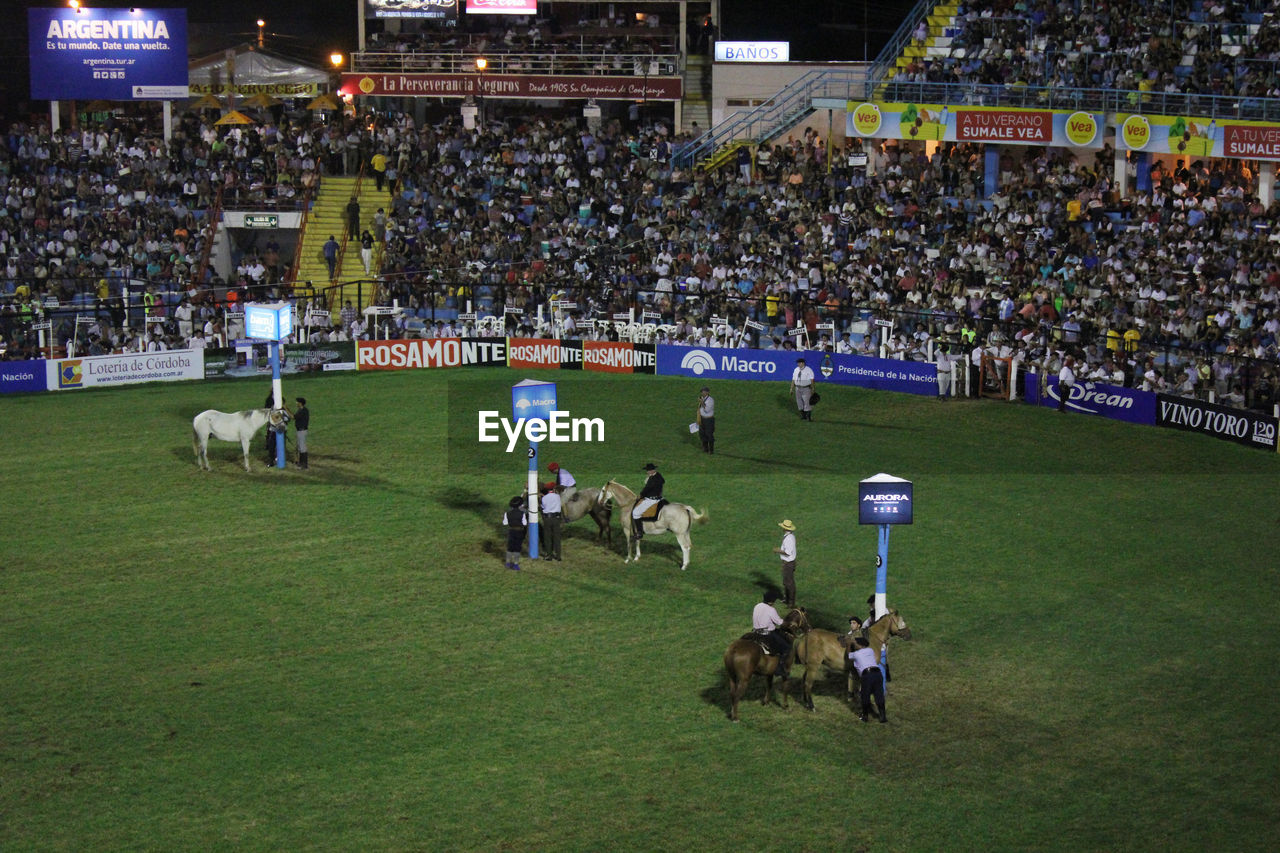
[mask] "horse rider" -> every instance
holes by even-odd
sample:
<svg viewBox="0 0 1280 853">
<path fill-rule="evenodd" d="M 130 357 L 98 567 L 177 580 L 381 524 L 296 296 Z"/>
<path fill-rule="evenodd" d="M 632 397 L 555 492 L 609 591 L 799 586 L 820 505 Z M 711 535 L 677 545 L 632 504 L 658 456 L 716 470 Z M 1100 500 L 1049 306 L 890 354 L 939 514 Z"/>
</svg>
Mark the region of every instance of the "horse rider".
<svg viewBox="0 0 1280 853">
<path fill-rule="evenodd" d="M 571 473 L 566 470 L 557 462 L 552 461 L 548 466 L 548 470 L 555 475 L 555 487 L 563 502 L 568 502 L 576 492 L 576 480 Z"/>
<path fill-rule="evenodd" d="M 764 592 L 762 601 L 754 606 L 752 617 L 753 631 L 762 638 L 766 647 L 772 653 L 778 655 L 779 661 L 775 674 L 785 681 L 789 676 L 789 661 L 792 639 L 786 632 L 779 629 L 783 622 L 774 605 L 780 594 L 776 590 L 770 589 Z"/>
<path fill-rule="evenodd" d="M 658 473 L 657 466 L 650 462 L 645 465 L 646 481 L 640 493 L 632 512 L 633 539 L 639 540 L 643 538 L 643 531 L 641 517 L 648 509 L 656 504 L 661 500 L 665 481 L 662 475 Z"/>
</svg>

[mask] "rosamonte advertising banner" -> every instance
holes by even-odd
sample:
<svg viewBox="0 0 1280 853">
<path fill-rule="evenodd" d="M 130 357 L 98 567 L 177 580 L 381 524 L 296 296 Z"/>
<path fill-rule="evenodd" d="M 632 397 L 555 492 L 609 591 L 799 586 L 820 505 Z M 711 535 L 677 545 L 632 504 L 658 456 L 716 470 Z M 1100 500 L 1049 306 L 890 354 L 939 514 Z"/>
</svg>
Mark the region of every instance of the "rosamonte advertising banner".
<svg viewBox="0 0 1280 853">
<path fill-rule="evenodd" d="M 1004 108 L 1000 107 L 951 107 L 935 104 L 866 102 L 848 102 L 845 132 L 850 136 L 867 138 L 980 142 L 1086 148 L 1101 148 L 1104 142 L 1105 118 L 1103 114 L 1078 111 Z"/>
<path fill-rule="evenodd" d="M 56 8 L 28 8 L 31 97 L 38 100 L 84 99 L 135 100 L 187 98 L 188 94 L 187 18 L 185 9 L 95 8 L 84 6 L 74 9 L 64 5 Z"/>
</svg>

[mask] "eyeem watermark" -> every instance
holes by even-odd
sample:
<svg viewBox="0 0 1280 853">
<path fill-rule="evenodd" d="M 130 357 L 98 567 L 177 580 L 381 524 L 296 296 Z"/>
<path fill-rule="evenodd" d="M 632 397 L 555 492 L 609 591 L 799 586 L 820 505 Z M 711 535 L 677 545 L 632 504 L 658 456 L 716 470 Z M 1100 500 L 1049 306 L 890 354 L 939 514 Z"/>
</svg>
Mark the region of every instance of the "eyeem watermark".
<svg viewBox="0 0 1280 853">
<path fill-rule="evenodd" d="M 506 452 L 513 453 L 522 435 L 530 442 L 548 441 L 557 443 L 604 442 L 604 422 L 602 418 L 571 418 L 568 411 L 552 410 L 548 420 L 520 418 L 513 420 L 502 417 L 498 410 L 480 410 L 478 414 L 478 440 L 483 443 L 495 443 L 501 441 L 503 432 L 507 439 Z"/>
</svg>

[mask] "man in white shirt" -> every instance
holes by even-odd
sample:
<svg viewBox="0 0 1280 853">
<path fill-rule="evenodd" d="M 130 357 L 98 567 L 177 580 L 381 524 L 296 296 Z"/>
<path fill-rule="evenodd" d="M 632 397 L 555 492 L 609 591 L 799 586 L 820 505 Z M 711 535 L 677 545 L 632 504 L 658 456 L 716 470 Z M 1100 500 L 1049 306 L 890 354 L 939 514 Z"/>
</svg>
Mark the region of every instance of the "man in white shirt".
<svg viewBox="0 0 1280 853">
<path fill-rule="evenodd" d="M 784 630 L 779 630 L 783 622 L 772 603 L 780 596 L 775 589 L 769 589 L 763 595 L 762 601 L 754 606 L 752 617 L 753 631 L 760 636 L 768 650 L 780 658 L 775 674 L 785 681 L 789 675 L 790 657 L 792 638 Z"/>
<path fill-rule="evenodd" d="M 561 496 L 557 492 L 553 483 L 548 483 L 543 486 L 543 493 L 540 503 L 543 524 L 542 528 L 546 534 L 546 553 L 542 558 L 546 561 L 561 561 L 561 545 L 563 521 Z"/>
<path fill-rule="evenodd" d="M 1057 394 L 1058 392 L 1058 412 L 1064 412 L 1067 401 L 1070 397 L 1076 381 L 1076 376 L 1074 370 L 1074 359 L 1070 356 L 1066 356 L 1059 372 Z"/>
<path fill-rule="evenodd" d="M 795 579 L 796 557 L 796 548 L 795 525 L 790 519 L 786 519 L 778 524 L 785 531 L 781 545 L 774 549 L 774 553 L 780 556 L 782 567 L 782 577 L 785 600 L 788 607 L 794 607 L 796 599 Z"/>
<path fill-rule="evenodd" d="M 798 358 L 796 364 L 790 384 L 790 390 L 794 395 L 801 419 L 811 421 L 811 400 L 815 378 L 814 371 L 806 365 L 804 358 Z"/>
<path fill-rule="evenodd" d="M 875 699 L 880 723 L 887 723 L 885 707 L 884 674 L 877 661 L 875 651 L 870 648 L 868 640 L 864 637 L 858 635 L 854 640 L 854 649 L 849 653 L 849 658 L 860 679 L 861 705 L 860 719 L 866 723 L 870 711 L 872 698 Z"/>
</svg>

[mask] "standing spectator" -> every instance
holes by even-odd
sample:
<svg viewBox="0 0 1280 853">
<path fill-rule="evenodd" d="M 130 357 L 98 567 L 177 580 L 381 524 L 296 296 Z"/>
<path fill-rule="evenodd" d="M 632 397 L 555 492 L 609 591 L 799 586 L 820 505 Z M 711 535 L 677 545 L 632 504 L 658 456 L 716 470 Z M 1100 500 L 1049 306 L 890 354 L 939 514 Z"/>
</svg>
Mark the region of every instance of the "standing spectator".
<svg viewBox="0 0 1280 853">
<path fill-rule="evenodd" d="M 347 223 L 348 239 L 354 239 L 360 231 L 360 206 L 356 196 L 352 196 L 345 210 Z"/>
<path fill-rule="evenodd" d="M 360 237 L 361 259 L 365 274 L 369 275 L 372 259 L 373 237 L 367 229 L 362 232 Z"/>
<path fill-rule="evenodd" d="M 339 245 L 334 235 L 331 234 L 323 246 L 323 255 L 326 262 L 330 281 L 335 280 L 337 256 L 339 249 Z"/>
<path fill-rule="evenodd" d="M 1075 362 L 1071 356 L 1066 356 L 1058 375 L 1058 409 L 1060 413 L 1065 411 L 1065 407 L 1076 381 L 1076 377 L 1073 367 Z"/>
<path fill-rule="evenodd" d="M 812 420 L 811 399 L 815 377 L 813 370 L 806 365 L 804 358 L 798 358 L 794 369 L 790 389 L 793 394 L 802 420 Z"/>
<path fill-rule="evenodd" d="M 386 154 L 380 150 L 372 156 L 370 163 L 375 177 L 376 187 L 379 192 L 383 191 L 385 182 L 388 159 Z"/>
<path fill-rule="evenodd" d="M 554 483 L 548 483 L 543 486 L 543 493 L 540 503 L 543 525 L 542 529 L 546 532 L 546 553 L 542 559 L 560 561 L 563 522 L 561 510 L 562 506 L 561 497 L 556 491 Z"/>
<path fill-rule="evenodd" d="M 870 647 L 866 637 L 858 636 L 854 640 L 854 650 L 848 655 L 859 676 L 861 697 L 861 709 L 860 718 L 863 722 L 867 721 L 873 697 L 876 704 L 880 723 L 887 723 L 884 683 L 884 674 L 877 661 L 875 652 Z"/>
<path fill-rule="evenodd" d="M 648 462 L 644 468 L 646 472 L 646 481 L 635 505 L 632 514 L 633 538 L 638 541 L 643 538 L 643 523 L 640 518 L 649 508 L 662 500 L 662 495 L 665 482 L 663 477 L 657 470 L 657 466 Z"/>
<path fill-rule="evenodd" d="M 697 422 L 703 451 L 709 454 L 714 454 L 715 412 L 715 403 L 708 386 L 703 386 L 700 392 L 699 403 L 697 410 Z"/>
<path fill-rule="evenodd" d="M 751 183 L 752 162 L 751 157 L 751 153 L 748 146 L 743 145 L 738 148 L 736 156 L 736 162 L 743 182 L 747 184 Z"/>
<path fill-rule="evenodd" d="M 518 497 L 510 498 L 508 510 L 504 512 L 503 521 L 507 528 L 504 566 L 508 569 L 520 572 L 519 559 L 527 527 L 527 520 L 522 499 Z"/>
<path fill-rule="evenodd" d="M 782 583 L 787 607 L 794 607 L 796 599 L 795 572 L 796 564 L 796 539 L 795 535 L 796 527 L 790 519 L 785 519 L 778 525 L 784 530 L 784 534 L 781 545 L 772 550 L 780 556 L 782 568 Z"/>
<path fill-rule="evenodd" d="M 346 300 L 342 308 L 339 313 L 339 319 L 343 329 L 350 333 L 351 328 L 358 318 L 358 313 L 350 300 Z"/>
<path fill-rule="evenodd" d="M 299 409 L 293 414 L 294 419 L 298 460 L 298 467 L 305 470 L 309 468 L 307 442 L 307 437 L 309 426 L 309 412 L 306 399 L 299 396 L 296 400 Z"/>
</svg>

